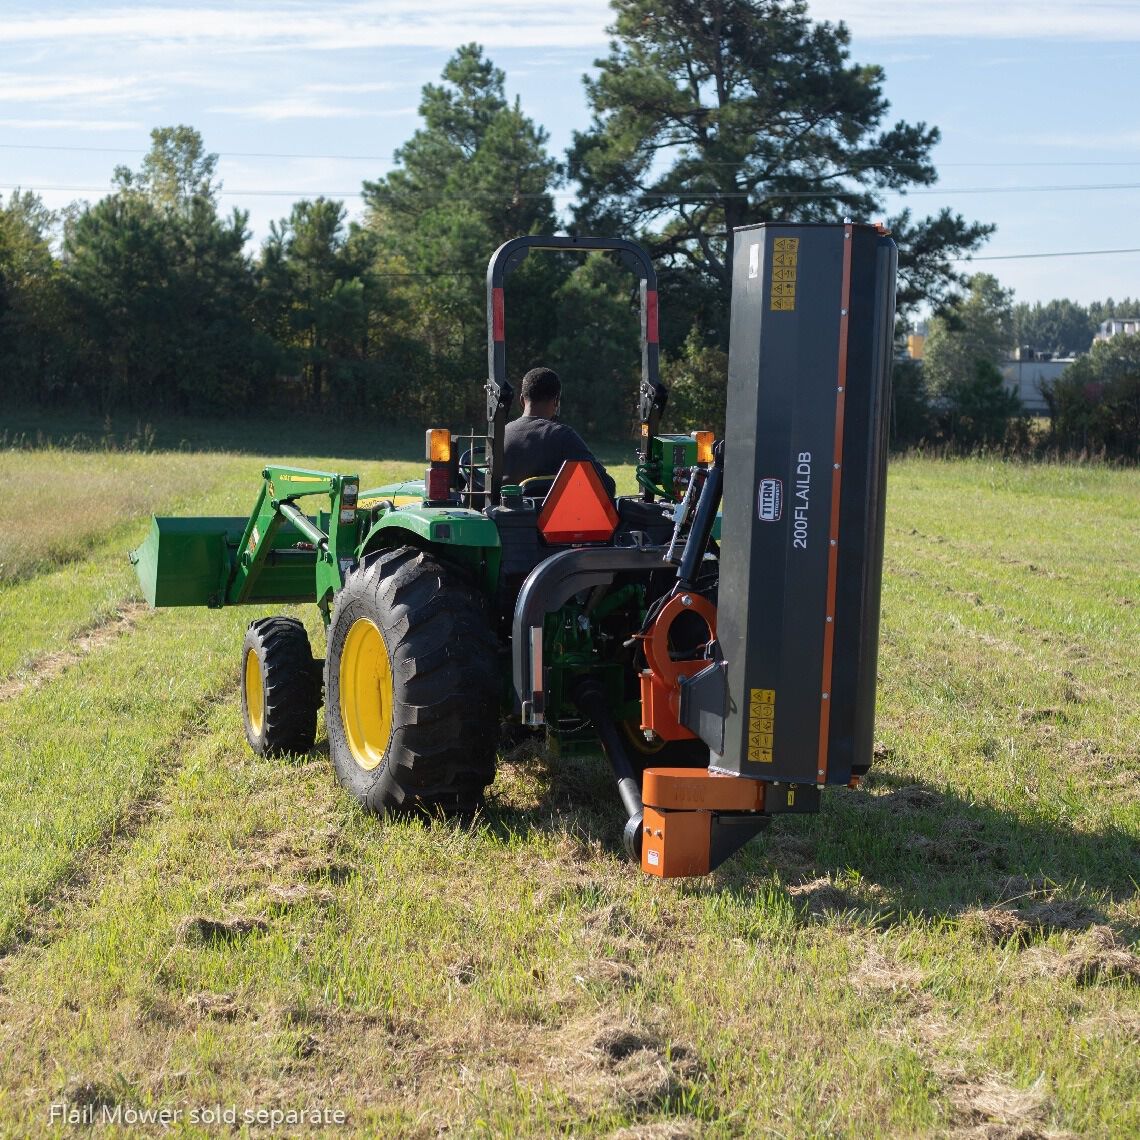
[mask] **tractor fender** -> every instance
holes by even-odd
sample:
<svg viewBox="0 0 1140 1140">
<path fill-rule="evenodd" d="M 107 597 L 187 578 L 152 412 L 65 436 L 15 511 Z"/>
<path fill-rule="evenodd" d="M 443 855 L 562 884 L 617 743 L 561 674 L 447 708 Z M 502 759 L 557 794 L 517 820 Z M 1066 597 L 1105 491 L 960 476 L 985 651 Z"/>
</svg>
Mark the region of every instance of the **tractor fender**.
<svg viewBox="0 0 1140 1140">
<path fill-rule="evenodd" d="M 433 507 L 416 504 L 385 511 L 366 531 L 357 551 L 359 561 L 379 550 L 398 545 L 411 545 L 427 550 L 465 567 L 482 581 L 485 590 L 492 591 L 497 581 L 502 548 L 496 524 L 478 511 L 453 506 Z"/>
</svg>

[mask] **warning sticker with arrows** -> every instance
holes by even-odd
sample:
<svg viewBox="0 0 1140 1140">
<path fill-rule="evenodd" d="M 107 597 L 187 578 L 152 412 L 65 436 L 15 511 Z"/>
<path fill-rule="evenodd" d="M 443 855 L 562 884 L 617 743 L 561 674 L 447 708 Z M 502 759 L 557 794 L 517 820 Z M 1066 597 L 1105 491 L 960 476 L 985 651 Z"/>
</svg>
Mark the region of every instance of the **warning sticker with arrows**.
<svg viewBox="0 0 1140 1140">
<path fill-rule="evenodd" d="M 770 309 L 777 311 L 794 311 L 796 306 L 796 291 L 799 238 L 778 238 L 774 240 L 771 276 Z"/>
<path fill-rule="evenodd" d="M 773 757 L 775 690 L 754 688 L 750 690 L 747 760 L 755 762 L 772 763 Z"/>
</svg>

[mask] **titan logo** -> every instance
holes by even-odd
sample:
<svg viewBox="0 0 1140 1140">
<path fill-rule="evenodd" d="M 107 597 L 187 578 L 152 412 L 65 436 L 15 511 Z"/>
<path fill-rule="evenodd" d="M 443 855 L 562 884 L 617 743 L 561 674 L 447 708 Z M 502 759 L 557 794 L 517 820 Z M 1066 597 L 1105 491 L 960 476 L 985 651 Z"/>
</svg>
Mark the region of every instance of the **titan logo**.
<svg viewBox="0 0 1140 1140">
<path fill-rule="evenodd" d="M 765 478 L 760 481 L 757 503 L 758 516 L 761 521 L 770 522 L 778 521 L 782 517 L 783 497 L 783 484 L 781 480 L 776 478 Z"/>
</svg>

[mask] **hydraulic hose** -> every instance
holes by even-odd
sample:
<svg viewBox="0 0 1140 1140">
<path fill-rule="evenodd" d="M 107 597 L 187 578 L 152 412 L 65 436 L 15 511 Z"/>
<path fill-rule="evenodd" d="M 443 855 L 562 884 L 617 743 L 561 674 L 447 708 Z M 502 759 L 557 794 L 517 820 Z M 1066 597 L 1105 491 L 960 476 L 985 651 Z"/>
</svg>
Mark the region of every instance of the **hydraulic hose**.
<svg viewBox="0 0 1140 1140">
<path fill-rule="evenodd" d="M 664 561 L 676 566 L 681 562 L 684 545 L 684 533 L 694 507 L 698 492 L 704 486 L 704 471 L 693 471 L 687 486 L 682 501 L 676 509 L 674 528 L 669 546 L 664 557 Z"/>
<path fill-rule="evenodd" d="M 699 575 L 702 561 L 708 545 L 722 497 L 724 469 L 724 441 L 718 441 L 714 448 L 714 463 L 704 481 L 696 507 L 693 521 L 677 572 L 678 589 L 692 589 Z"/>
</svg>

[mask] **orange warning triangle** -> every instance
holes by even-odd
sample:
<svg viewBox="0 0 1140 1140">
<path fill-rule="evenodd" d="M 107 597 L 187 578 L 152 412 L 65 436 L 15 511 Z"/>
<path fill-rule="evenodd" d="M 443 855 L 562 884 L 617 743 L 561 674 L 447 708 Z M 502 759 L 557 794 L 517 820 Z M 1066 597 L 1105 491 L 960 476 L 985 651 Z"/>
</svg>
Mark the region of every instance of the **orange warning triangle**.
<svg viewBox="0 0 1140 1140">
<path fill-rule="evenodd" d="M 546 499 L 538 520 L 539 530 L 548 543 L 572 543 L 606 541 L 611 537 L 618 522 L 618 514 L 604 487 L 592 462 L 580 460 L 564 462 Z"/>
</svg>

